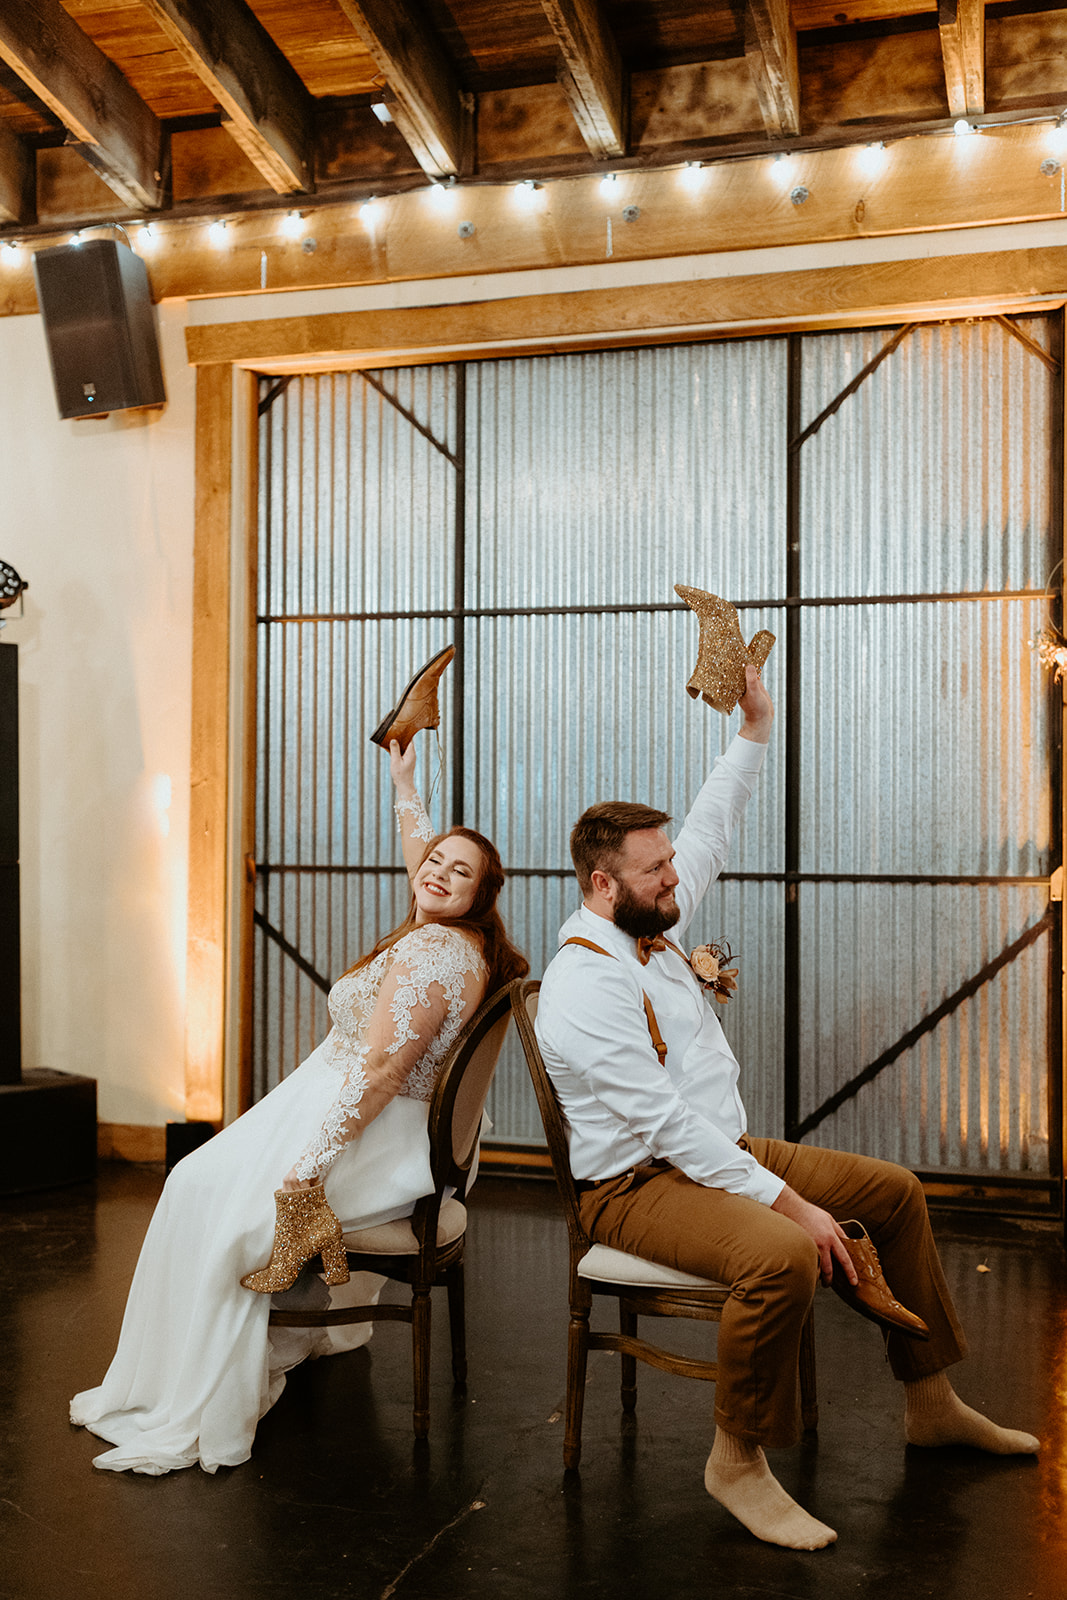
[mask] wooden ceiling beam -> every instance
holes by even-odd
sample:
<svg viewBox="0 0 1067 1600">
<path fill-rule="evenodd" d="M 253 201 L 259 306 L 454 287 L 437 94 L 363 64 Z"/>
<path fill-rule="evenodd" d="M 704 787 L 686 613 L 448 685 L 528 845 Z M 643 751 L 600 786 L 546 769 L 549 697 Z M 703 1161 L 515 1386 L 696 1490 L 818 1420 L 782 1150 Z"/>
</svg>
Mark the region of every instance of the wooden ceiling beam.
<svg viewBox="0 0 1067 1600">
<path fill-rule="evenodd" d="M 383 198 L 373 214 L 362 215 L 349 203 L 316 206 L 304 219 L 313 250 L 279 228 L 284 206 L 229 218 L 225 249 L 209 241 L 204 216 L 156 221 L 152 243 L 134 235 L 135 249 L 144 250 L 155 298 L 203 297 L 452 277 L 653 259 L 1018 222 L 1061 219 L 1059 174 L 1040 171 L 1048 149 L 1046 126 L 993 127 L 964 142 L 943 131 L 938 137 L 905 139 L 886 150 L 880 172 L 869 171 L 863 146 L 796 153 L 793 180 L 809 191 L 803 204 L 794 204 L 774 162 L 766 156 L 704 168 L 694 188 L 675 170 L 622 171 L 613 196 L 604 195 L 597 174 L 547 183 L 520 206 L 512 184 L 457 186 L 447 207 L 435 205 L 425 186 Z M 0 315 L 32 312 L 36 307 L 28 248 L 15 255 L 0 252 Z M 55 242 L 38 226 L 32 245 Z"/>
<path fill-rule="evenodd" d="M 0 126 L 0 223 L 32 224 L 36 219 L 36 163 L 33 154 L 22 139 Z"/>
<path fill-rule="evenodd" d="M 952 116 L 958 118 L 984 114 L 985 108 L 985 0 L 938 0 L 938 19 L 949 111 Z"/>
<path fill-rule="evenodd" d="M 800 91 L 796 26 L 791 13 L 789 0 L 745 0 L 745 53 L 754 80 L 767 133 L 775 137 L 794 136 L 800 133 Z"/>
<path fill-rule="evenodd" d="M 589 151 L 599 159 L 625 156 L 628 139 L 628 85 L 618 45 L 601 11 L 598 0 L 540 0 L 555 35 L 563 58 L 558 76 L 576 122 Z"/>
<path fill-rule="evenodd" d="M 274 191 L 281 194 L 310 189 L 312 182 L 311 137 L 312 99 L 303 82 L 244 0 L 139 0 L 142 5 L 222 107 L 224 126 Z"/>
<path fill-rule="evenodd" d="M 396 124 L 425 173 L 434 178 L 470 173 L 474 159 L 474 100 L 461 90 L 450 61 L 439 40 L 409 0 L 338 0 L 339 5 L 387 80 L 389 93 L 384 96 Z"/>
<path fill-rule="evenodd" d="M 0 8 L 0 56 L 67 129 L 70 142 L 128 207 L 156 209 L 165 203 L 169 160 L 164 128 L 114 64 L 78 26 L 56 0 L 4 0 Z"/>
</svg>

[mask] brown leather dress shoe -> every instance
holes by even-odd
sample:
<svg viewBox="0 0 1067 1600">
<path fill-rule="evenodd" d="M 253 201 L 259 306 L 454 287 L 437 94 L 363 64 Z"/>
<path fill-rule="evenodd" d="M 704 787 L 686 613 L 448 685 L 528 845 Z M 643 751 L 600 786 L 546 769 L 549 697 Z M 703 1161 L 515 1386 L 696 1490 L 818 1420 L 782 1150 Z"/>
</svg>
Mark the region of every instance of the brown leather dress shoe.
<svg viewBox="0 0 1067 1600">
<path fill-rule="evenodd" d="M 455 655 L 455 645 L 448 645 L 419 670 L 406 687 L 398 703 L 384 718 L 370 737 L 371 741 L 388 750 L 389 743 L 396 738 L 403 752 L 417 732 L 425 728 L 436 728 L 439 724 L 439 710 L 437 693 L 440 677 Z"/>
<path fill-rule="evenodd" d="M 875 1246 L 861 1223 L 854 1219 L 840 1224 L 847 1236 L 846 1245 L 859 1279 L 855 1288 L 851 1285 L 840 1266 L 835 1263 L 832 1287 L 853 1309 L 881 1326 L 897 1329 L 923 1339 L 929 1339 L 929 1330 L 924 1321 L 896 1300 L 884 1278 Z"/>
</svg>

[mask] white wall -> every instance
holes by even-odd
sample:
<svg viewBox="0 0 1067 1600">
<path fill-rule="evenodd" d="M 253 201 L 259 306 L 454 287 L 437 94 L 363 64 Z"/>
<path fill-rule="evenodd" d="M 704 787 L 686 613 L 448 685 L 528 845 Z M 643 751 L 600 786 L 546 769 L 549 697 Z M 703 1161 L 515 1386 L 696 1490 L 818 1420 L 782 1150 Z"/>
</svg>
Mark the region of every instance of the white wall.
<svg viewBox="0 0 1067 1600">
<path fill-rule="evenodd" d="M 184 356 L 185 302 L 159 307 L 161 344 L 168 404 L 163 412 L 129 413 L 83 422 L 59 421 L 40 316 L 0 318 L 0 553 L 30 584 L 21 621 L 14 607 L 0 639 L 19 645 L 23 1063 L 96 1077 L 101 1121 L 158 1124 L 183 1115 L 185 938 L 187 876 L 194 461 L 194 378 Z"/>
</svg>

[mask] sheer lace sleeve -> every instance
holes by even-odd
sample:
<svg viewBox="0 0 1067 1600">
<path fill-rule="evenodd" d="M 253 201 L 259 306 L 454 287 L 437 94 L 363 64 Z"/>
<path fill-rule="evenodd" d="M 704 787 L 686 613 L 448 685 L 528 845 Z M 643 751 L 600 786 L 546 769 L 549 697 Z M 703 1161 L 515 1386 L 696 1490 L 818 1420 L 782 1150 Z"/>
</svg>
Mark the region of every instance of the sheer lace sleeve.
<svg viewBox="0 0 1067 1600">
<path fill-rule="evenodd" d="M 418 793 L 413 792 L 405 797 L 397 796 L 394 807 L 400 829 L 402 850 L 406 869 L 410 879 L 414 876 L 425 853 L 426 845 L 436 837 L 436 831 Z"/>
<path fill-rule="evenodd" d="M 408 798 L 398 799 L 393 805 L 402 833 L 410 830 L 414 838 L 426 842 L 431 841 L 435 836 L 435 831 L 420 797 L 417 793 Z M 405 822 L 405 817 L 410 817 L 410 822 Z"/>
<path fill-rule="evenodd" d="M 320 1182 L 346 1145 L 399 1093 L 428 1100 L 440 1066 L 467 1019 L 473 1014 L 485 993 L 486 965 L 471 939 L 441 924 L 431 924 L 408 933 L 394 948 L 361 1043 L 352 1053 L 338 1096 L 319 1132 L 298 1159 L 293 1172 L 300 1180 Z"/>
</svg>

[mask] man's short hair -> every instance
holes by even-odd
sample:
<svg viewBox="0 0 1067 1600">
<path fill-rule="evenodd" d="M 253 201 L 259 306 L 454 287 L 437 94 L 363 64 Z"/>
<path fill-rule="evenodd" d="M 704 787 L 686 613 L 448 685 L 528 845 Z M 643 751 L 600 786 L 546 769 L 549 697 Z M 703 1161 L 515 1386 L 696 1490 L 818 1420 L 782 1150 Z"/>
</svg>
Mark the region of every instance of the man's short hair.
<svg viewBox="0 0 1067 1600">
<path fill-rule="evenodd" d="M 573 828 L 570 839 L 571 854 L 580 887 L 584 896 L 590 893 L 592 873 L 597 869 L 616 877 L 620 855 L 628 834 L 635 831 L 664 827 L 671 819 L 669 814 L 645 805 L 621 801 L 608 801 L 592 806 L 585 811 Z"/>
</svg>

